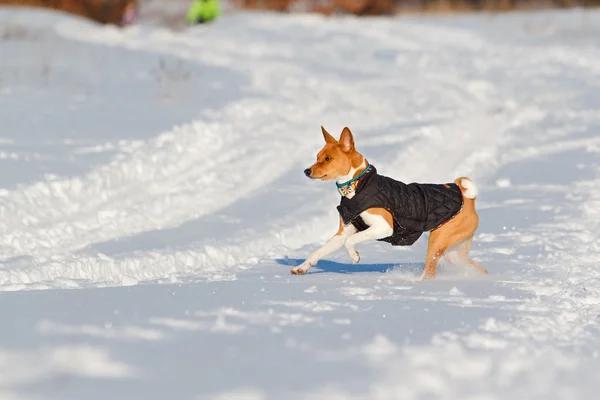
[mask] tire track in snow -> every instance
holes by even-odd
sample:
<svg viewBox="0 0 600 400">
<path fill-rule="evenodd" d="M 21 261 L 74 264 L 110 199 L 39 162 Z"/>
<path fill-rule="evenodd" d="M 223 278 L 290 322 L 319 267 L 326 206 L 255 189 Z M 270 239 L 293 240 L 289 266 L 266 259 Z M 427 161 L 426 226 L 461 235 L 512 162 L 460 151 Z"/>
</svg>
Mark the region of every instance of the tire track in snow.
<svg viewBox="0 0 600 400">
<path fill-rule="evenodd" d="M 0 193 L 0 216 L 3 220 L 0 230 L 0 244 L 4 258 L 25 255 L 47 257 L 57 253 L 73 251 L 95 241 L 105 240 L 148 230 L 170 227 L 214 211 L 231 203 L 284 173 L 295 161 L 297 144 L 291 136 L 269 141 L 277 126 L 267 121 L 269 114 L 262 105 L 247 101 L 233 105 L 212 121 L 184 125 L 162 135 L 137 149 L 133 149 L 130 157 L 124 160 L 116 160 L 82 177 L 37 183 L 31 186 Z M 243 116 L 243 112 L 253 114 L 251 119 Z M 245 146 L 238 146 L 242 140 Z"/>
</svg>

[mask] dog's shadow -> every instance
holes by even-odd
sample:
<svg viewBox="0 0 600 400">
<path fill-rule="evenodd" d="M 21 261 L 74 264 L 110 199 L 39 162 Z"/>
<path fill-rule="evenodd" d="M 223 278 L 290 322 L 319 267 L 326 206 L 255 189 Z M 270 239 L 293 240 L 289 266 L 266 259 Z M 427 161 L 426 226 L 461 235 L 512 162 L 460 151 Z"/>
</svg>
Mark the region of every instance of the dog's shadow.
<svg viewBox="0 0 600 400">
<path fill-rule="evenodd" d="M 357 264 L 343 263 L 327 260 L 320 260 L 317 265 L 308 271 L 309 274 L 324 273 L 337 273 L 341 274 L 364 273 L 368 272 L 387 273 L 394 270 L 398 270 L 412 274 L 417 275 L 422 273 L 425 267 L 425 263 L 398 263 L 394 264 L 390 263 L 374 264 Z M 293 267 L 300 265 L 305 259 L 291 259 L 286 257 L 281 259 L 276 259 L 277 264 Z"/>
</svg>

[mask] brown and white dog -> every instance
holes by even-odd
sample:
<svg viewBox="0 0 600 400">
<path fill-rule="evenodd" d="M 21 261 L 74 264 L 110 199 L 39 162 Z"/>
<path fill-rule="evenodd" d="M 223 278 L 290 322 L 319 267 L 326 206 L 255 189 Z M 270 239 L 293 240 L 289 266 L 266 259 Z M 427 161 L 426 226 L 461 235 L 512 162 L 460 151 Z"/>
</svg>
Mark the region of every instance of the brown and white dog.
<svg viewBox="0 0 600 400">
<path fill-rule="evenodd" d="M 453 182 L 459 187 L 462 198 L 462 207 L 453 217 L 430 231 L 425 267 L 421 279 L 430 279 L 436 276 L 439 259 L 443 256 L 450 262 L 454 260 L 468 265 L 483 274 L 487 274 L 487 270 L 469 258 L 468 253 L 471 246 L 474 234 L 478 226 L 478 216 L 475 209 L 476 186 L 469 178 L 460 177 Z M 385 208 L 369 208 L 359 214 L 366 227 L 359 231 L 353 223 L 345 224 L 341 216 L 337 233 L 324 245 L 313 253 L 300 265 L 290 270 L 291 274 L 304 274 L 322 258 L 344 247 L 353 263 L 359 263 L 360 257 L 355 248 L 357 244 L 371 240 L 377 240 L 389 237 L 394 233 L 394 214 Z M 326 144 L 317 155 L 317 162 L 304 171 L 308 178 L 322 180 L 334 180 L 340 183 L 349 181 L 361 175 L 368 165 L 367 160 L 356 150 L 353 135 L 347 127 L 343 129 L 339 141 L 330 135 L 325 128 L 321 127 Z M 343 195 L 350 199 L 354 196 L 354 191 Z"/>
</svg>

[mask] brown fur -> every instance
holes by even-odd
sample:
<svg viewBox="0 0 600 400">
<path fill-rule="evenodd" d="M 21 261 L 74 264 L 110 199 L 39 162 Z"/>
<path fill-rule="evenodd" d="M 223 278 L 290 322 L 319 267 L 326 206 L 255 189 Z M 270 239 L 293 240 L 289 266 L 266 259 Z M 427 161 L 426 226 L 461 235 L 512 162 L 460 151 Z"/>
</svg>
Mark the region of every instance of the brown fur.
<svg viewBox="0 0 600 400">
<path fill-rule="evenodd" d="M 317 162 L 311 166 L 311 179 L 331 180 L 344 175 L 348 173 L 351 168 L 356 168 L 361 165 L 363 158 L 354 148 L 354 144 L 352 136 L 348 127 L 343 131 L 339 142 L 334 138 L 322 127 L 323 135 L 326 143 L 322 150 L 317 155 Z M 351 148 L 343 148 L 342 143 L 343 138 L 349 140 L 351 144 Z"/>
<path fill-rule="evenodd" d="M 368 212 L 366 213 L 373 215 L 378 215 L 383 217 L 389 226 L 393 228 L 394 224 L 393 214 L 391 213 L 387 210 L 383 208 L 372 208 L 365 211 Z"/>
<path fill-rule="evenodd" d="M 374 208 L 366 210 L 368 213 L 374 215 L 378 215 L 383 217 L 389 226 L 393 228 L 393 215 L 387 210 L 383 208 Z M 336 234 L 337 236 L 341 235 L 344 229 L 344 226 L 343 221 L 340 216 L 339 222 L 339 226 L 338 230 Z"/>
<path fill-rule="evenodd" d="M 487 270 L 480 265 L 469 258 L 468 255 L 474 234 L 478 226 L 479 218 L 475 208 L 475 199 L 471 199 L 464 196 L 465 189 L 461 183 L 461 179 L 470 179 L 465 177 L 460 177 L 454 181 L 460 188 L 463 193 L 463 207 L 459 213 L 453 218 L 431 232 L 429 238 L 425 270 L 423 276 L 424 279 L 430 279 L 436 276 L 438 264 L 441 257 L 447 250 L 456 248 L 456 253 L 461 261 L 466 263 L 480 273 L 487 274 Z M 451 261 L 446 254 L 446 260 Z"/>
<path fill-rule="evenodd" d="M 0 6 L 7 5 L 37 7 L 50 8 L 67 12 L 89 18 L 99 23 L 120 25 L 123 15 L 129 7 L 137 6 L 140 0 L 0 0 Z"/>
<path fill-rule="evenodd" d="M 451 219 L 430 232 L 423 279 L 433 279 L 436 275 L 439 261 L 442 256 L 451 261 L 446 253 L 449 250 L 459 257 L 459 261 L 464 262 L 482 274 L 488 274 L 486 269 L 468 257 L 474 234 L 478 226 L 479 217 L 475 209 L 475 200 L 464 196 L 466 189 L 462 184 L 462 179 L 470 179 L 465 177 L 459 177 L 454 181 L 460 188 L 463 194 L 463 207 L 460 212 Z M 364 157 L 355 149 L 353 136 L 348 128 L 344 128 L 339 141 L 335 139 L 322 127 L 323 134 L 326 144 L 317 156 L 317 162 L 310 167 L 311 172 L 310 177 L 314 179 L 331 180 L 348 174 L 351 168 L 356 168 L 363 163 Z M 382 216 L 388 224 L 393 227 L 393 214 L 382 208 L 373 208 L 365 211 L 370 214 Z M 344 230 L 343 222 L 340 218 L 337 236 L 341 235 Z M 361 172 L 357 171 L 356 176 Z"/>
</svg>

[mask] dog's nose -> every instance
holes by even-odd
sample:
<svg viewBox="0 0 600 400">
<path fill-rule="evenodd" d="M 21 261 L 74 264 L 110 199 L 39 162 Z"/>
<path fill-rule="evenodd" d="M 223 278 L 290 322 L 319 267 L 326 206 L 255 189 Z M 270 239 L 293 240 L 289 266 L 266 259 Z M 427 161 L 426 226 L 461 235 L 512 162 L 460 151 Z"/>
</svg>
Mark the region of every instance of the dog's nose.
<svg viewBox="0 0 600 400">
<path fill-rule="evenodd" d="M 304 174 L 308 177 L 310 177 L 311 173 L 311 168 L 308 168 L 304 170 Z"/>
</svg>

